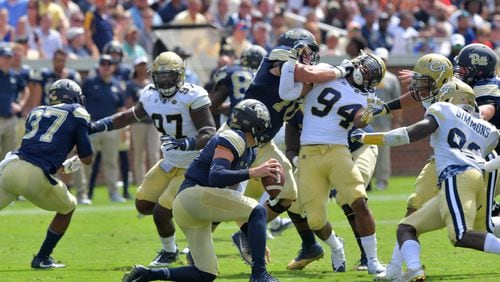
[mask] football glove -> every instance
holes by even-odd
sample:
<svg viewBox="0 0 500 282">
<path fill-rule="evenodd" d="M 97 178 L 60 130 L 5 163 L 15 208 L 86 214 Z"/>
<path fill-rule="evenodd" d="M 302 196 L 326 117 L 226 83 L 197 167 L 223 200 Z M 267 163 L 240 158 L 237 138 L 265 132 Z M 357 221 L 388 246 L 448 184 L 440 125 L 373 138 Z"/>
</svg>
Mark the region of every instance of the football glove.
<svg viewBox="0 0 500 282">
<path fill-rule="evenodd" d="M 333 67 L 335 68 L 339 71 L 340 75 L 340 76 L 336 78 L 341 78 L 345 77 L 353 72 L 354 68 L 354 66 L 352 62 L 350 60 L 344 59 L 341 63 L 340 65 Z"/>
<path fill-rule="evenodd" d="M 364 143 L 364 137 L 366 134 L 366 133 L 363 129 L 359 128 L 358 128 L 352 131 L 350 136 L 351 142 L 357 142 Z"/>
<path fill-rule="evenodd" d="M 386 103 L 380 105 L 375 103 L 376 104 L 371 104 L 366 108 L 362 114 L 361 119 L 362 123 L 369 124 L 377 117 L 386 115 L 390 113 L 390 110 Z"/>
<path fill-rule="evenodd" d="M 81 162 L 78 156 L 76 155 L 64 161 L 62 165 L 64 174 L 69 174 L 74 172 L 81 168 Z"/>
<path fill-rule="evenodd" d="M 188 138 L 176 139 L 173 137 L 168 135 L 164 135 L 160 138 L 162 145 L 161 143 L 161 147 L 162 151 L 166 152 L 172 150 L 180 150 L 185 151 L 190 150 L 194 150 L 196 138 L 194 137 Z"/>
</svg>

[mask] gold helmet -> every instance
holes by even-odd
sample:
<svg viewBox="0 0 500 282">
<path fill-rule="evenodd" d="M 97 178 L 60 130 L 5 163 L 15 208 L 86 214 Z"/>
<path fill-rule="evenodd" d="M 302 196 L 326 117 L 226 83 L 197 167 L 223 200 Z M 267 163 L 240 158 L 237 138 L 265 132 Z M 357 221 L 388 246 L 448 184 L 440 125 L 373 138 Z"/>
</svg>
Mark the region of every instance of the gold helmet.
<svg viewBox="0 0 500 282">
<path fill-rule="evenodd" d="M 457 105 L 461 106 L 465 110 L 471 113 L 475 111 L 477 107 L 475 100 L 475 94 L 473 90 L 469 85 L 457 78 L 452 78 L 450 81 L 442 86 L 439 91 L 438 96 L 439 101 L 444 102 L 448 102 Z"/>
<path fill-rule="evenodd" d="M 183 86 L 185 77 L 185 67 L 183 59 L 180 56 L 173 52 L 161 52 L 154 60 L 150 71 L 155 87 L 164 98 L 168 98 L 172 96 Z"/>
<path fill-rule="evenodd" d="M 416 101 L 423 101 L 437 96 L 440 88 L 446 83 L 450 81 L 453 76 L 453 67 L 451 62 L 444 56 L 432 53 L 423 56 L 417 60 L 416 64 L 413 70 L 412 80 L 409 89 L 411 94 Z"/>
<path fill-rule="evenodd" d="M 386 64 L 381 58 L 376 55 L 362 52 L 360 55 L 353 59 L 351 61 L 354 66 L 354 69 L 352 73 L 352 77 L 355 85 L 365 91 L 373 92 L 375 88 L 381 81 L 385 75 L 386 69 Z"/>
</svg>

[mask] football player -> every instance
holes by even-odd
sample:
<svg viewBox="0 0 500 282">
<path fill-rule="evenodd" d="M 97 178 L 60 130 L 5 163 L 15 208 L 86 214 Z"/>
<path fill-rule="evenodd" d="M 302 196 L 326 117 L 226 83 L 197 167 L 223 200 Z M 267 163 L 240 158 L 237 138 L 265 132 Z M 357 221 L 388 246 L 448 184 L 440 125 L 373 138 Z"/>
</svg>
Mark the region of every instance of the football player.
<svg viewBox="0 0 500 282">
<path fill-rule="evenodd" d="M 457 78 L 443 85 L 439 91 L 439 102 L 432 104 L 426 111 L 424 119 L 410 126 L 398 128 L 387 132 L 366 133 L 359 129 L 350 136 L 354 139 L 364 143 L 391 146 L 404 145 L 430 136 L 430 142 L 435 155 L 435 164 L 439 181 L 439 192 L 418 210 L 403 219 L 398 226 L 397 235 L 401 253 L 408 268 L 403 277 L 403 281 L 425 281 L 425 273 L 420 261 L 420 245 L 417 238 L 424 233 L 442 228 L 447 227 L 449 239 L 454 246 L 474 249 L 490 253 L 500 254 L 500 240 L 492 234 L 485 232 L 487 211 L 486 196 L 482 169 L 486 155 L 494 149 L 498 142 L 499 134 L 495 126 L 486 121 L 480 119 L 472 88 Z M 476 218 L 484 218 L 476 222 Z"/>
<path fill-rule="evenodd" d="M 285 181 L 284 186 L 276 201 L 266 203 L 266 207 L 269 221 L 286 211 L 295 200 L 297 196 L 297 186 L 293 176 L 292 166 L 285 156 L 279 149 L 272 140 L 283 125 L 285 121 L 292 117 L 299 107 L 299 103 L 295 101 L 285 101 L 279 95 L 281 66 L 287 61 L 290 54 L 289 50 L 299 43 L 308 47 L 306 52 L 300 57 L 300 70 L 296 75 L 296 80 L 305 83 L 319 83 L 344 77 L 352 66 L 350 64 L 337 66 L 327 69 L 314 66 L 319 60 L 319 46 L 314 37 L 309 31 L 299 28 L 294 28 L 280 35 L 276 46 L 263 60 L 253 80 L 245 93 L 245 99 L 256 99 L 265 104 L 271 113 L 271 126 L 266 130 L 264 146 L 259 150 L 254 166 L 258 166 L 271 158 L 278 160 L 283 166 L 285 174 Z M 239 249 L 241 255 L 247 262 L 251 263 L 251 256 L 246 245 L 246 239 L 242 233 L 233 233 L 233 241 Z M 257 190 L 262 194 L 263 188 L 259 179 L 250 179 L 245 193 L 252 193 Z M 314 258 L 318 259 L 323 256 L 323 251 L 320 246 L 311 253 L 304 253 L 304 259 Z M 311 232 L 305 235 L 300 233 L 301 239 L 315 237 Z M 301 212 L 295 211 L 296 215 Z"/>
<path fill-rule="evenodd" d="M 308 224 L 317 236 L 330 246 L 332 250 L 332 260 L 334 271 L 345 271 L 345 257 L 339 265 L 335 265 L 336 250 L 343 249 L 343 243 L 335 235 L 327 217 L 327 205 L 331 187 L 336 187 L 338 202 L 349 207 L 353 214 L 360 240 L 367 257 L 368 272 L 372 274 L 381 273 L 386 269 L 378 262 L 376 246 L 375 223 L 366 201 L 365 181 L 348 148 L 348 131 L 354 126 L 359 128 L 367 125 L 360 121 L 362 109 L 367 107 L 367 99 L 368 93 L 373 93 L 374 89 L 383 78 L 386 68 L 385 63 L 375 55 L 362 53 L 361 55 L 353 59 L 354 70 L 343 79 L 317 84 L 309 91 L 303 94 L 308 85 L 294 82 L 294 74 L 296 67 L 293 58 L 283 66 L 280 86 L 280 95 L 285 99 L 293 100 L 305 95 L 304 102 L 304 116 L 302 133 L 300 139 L 301 148 L 298 159 L 299 201 L 307 217 Z M 284 90 L 288 85 L 293 85 L 291 90 Z M 331 66 L 322 64 L 323 67 L 331 68 Z M 294 48 L 299 53 L 304 51 Z"/>
<path fill-rule="evenodd" d="M 154 125 L 162 135 L 162 144 L 163 158 L 147 172 L 136 193 L 135 205 L 138 212 L 143 215 L 153 215 L 154 222 L 163 248 L 149 266 L 165 266 L 178 259 L 179 251 L 175 243 L 175 226 L 172 219 L 172 203 L 183 180 L 186 169 L 215 132 L 215 124 L 210 109 L 210 101 L 207 93 L 202 87 L 184 82 L 184 62 L 175 52 L 163 52 L 154 59 L 151 69 L 153 83 L 148 85 L 142 90 L 138 103 L 127 110 L 102 119 L 92 124 L 91 133 L 119 129 L 133 123 L 143 121 L 150 117 L 153 121 Z"/>
<path fill-rule="evenodd" d="M 252 45 L 243 51 L 240 60 L 239 64 L 224 66 L 217 71 L 214 78 L 215 82 L 214 88 L 209 95 L 212 103 L 211 110 L 213 114 L 222 114 L 229 116 L 231 109 L 240 101 L 244 98 L 245 92 L 253 78 L 263 58 L 267 55 L 267 51 L 263 48 L 257 45 Z M 229 103 L 224 102 L 229 98 Z"/>
<path fill-rule="evenodd" d="M 48 228 L 46 236 L 39 251 L 31 262 L 31 267 L 37 269 L 58 268 L 66 266 L 57 262 L 50 256 L 53 250 L 68 228 L 77 203 L 75 198 L 68 190 L 66 186 L 56 175 L 59 169 L 66 173 L 76 171 L 82 164 L 91 164 L 93 157 L 92 146 L 88 134 L 88 128 L 90 121 L 90 115 L 82 106 L 84 97 L 78 84 L 68 79 L 62 79 L 54 82 L 48 90 L 48 98 L 50 105 L 36 107 L 30 111 L 26 120 L 26 131 L 19 149 L 8 154 L 0 164 L 0 210 L 4 208 L 18 197 L 22 196 L 37 206 L 43 209 L 57 212 Z M 64 159 L 76 144 L 78 155 L 67 160 Z"/>
<path fill-rule="evenodd" d="M 131 272 L 124 277 L 124 282 L 137 281 L 166 280 L 179 281 L 214 281 L 218 275 L 217 260 L 214 250 L 212 235 L 212 222 L 233 221 L 248 221 L 242 227 L 242 231 L 247 235 L 252 256 L 252 273 L 249 281 L 279 281 L 267 272 L 265 262 L 266 224 L 267 218 L 266 209 L 254 199 L 243 195 L 238 189 L 239 185 L 250 178 L 258 178 L 274 175 L 282 168 L 278 161 L 271 159 L 257 166 L 250 167 L 256 156 L 256 147 L 262 146 L 265 141 L 264 133 L 270 125 L 270 115 L 265 105 L 257 100 L 247 99 L 235 105 L 228 123 L 230 129 L 221 131 L 215 135 L 187 169 L 185 179 L 173 204 L 173 212 L 177 223 L 184 233 L 189 246 L 194 265 L 176 268 L 149 269 L 139 265 L 134 266 Z"/>
<path fill-rule="evenodd" d="M 441 55 L 432 53 L 423 56 L 418 59 L 413 70 L 414 71 L 406 71 L 403 76 L 410 77 L 411 81 L 408 92 L 398 99 L 387 102 L 381 105 L 370 105 L 363 114 L 362 120 L 369 123 L 377 116 L 383 114 L 388 114 L 391 109 L 408 108 L 419 104 L 419 102 L 426 108 L 436 101 L 439 90 L 442 86 L 453 78 L 453 67 L 450 61 L 445 57 Z M 420 208 L 427 201 L 437 194 L 437 176 L 434 158 L 432 156 L 422 169 L 415 182 L 415 190 L 408 198 L 406 216 L 408 216 Z M 387 266 L 386 271 L 377 275 L 376 280 L 396 280 L 401 278 L 403 261 L 398 243 L 396 241 L 393 251 L 391 261 Z"/>
</svg>

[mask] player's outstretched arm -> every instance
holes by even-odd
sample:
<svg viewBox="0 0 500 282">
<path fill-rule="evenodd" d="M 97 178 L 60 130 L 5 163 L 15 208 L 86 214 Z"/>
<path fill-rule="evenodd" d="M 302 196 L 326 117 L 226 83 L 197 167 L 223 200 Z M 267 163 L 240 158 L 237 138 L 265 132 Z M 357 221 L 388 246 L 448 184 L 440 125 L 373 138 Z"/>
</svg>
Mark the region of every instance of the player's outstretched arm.
<svg viewBox="0 0 500 282">
<path fill-rule="evenodd" d="M 148 116 L 148 115 L 140 101 L 136 105 L 126 110 L 117 113 L 111 116 L 106 117 L 99 120 L 91 123 L 89 130 L 89 134 L 91 134 L 119 129 L 131 124 L 145 120 Z"/>
</svg>

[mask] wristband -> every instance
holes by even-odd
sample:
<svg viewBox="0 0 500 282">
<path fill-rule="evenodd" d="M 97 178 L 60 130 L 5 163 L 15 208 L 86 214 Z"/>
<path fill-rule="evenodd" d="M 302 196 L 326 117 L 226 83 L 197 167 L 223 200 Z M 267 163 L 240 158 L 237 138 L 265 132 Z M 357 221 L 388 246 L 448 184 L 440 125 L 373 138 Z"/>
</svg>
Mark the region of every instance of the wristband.
<svg viewBox="0 0 500 282">
<path fill-rule="evenodd" d="M 186 151 L 190 151 L 195 150 L 196 146 L 196 137 L 188 137 L 190 138 L 185 138 L 181 140 L 180 139 L 181 143 L 180 149 Z"/>
<path fill-rule="evenodd" d="M 401 109 L 401 104 L 400 99 L 396 99 L 396 100 L 391 101 L 387 103 L 384 103 L 384 107 L 386 107 L 388 113 L 392 110 Z"/>
</svg>

